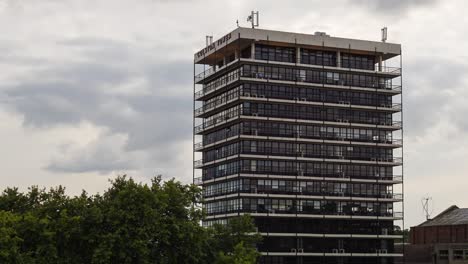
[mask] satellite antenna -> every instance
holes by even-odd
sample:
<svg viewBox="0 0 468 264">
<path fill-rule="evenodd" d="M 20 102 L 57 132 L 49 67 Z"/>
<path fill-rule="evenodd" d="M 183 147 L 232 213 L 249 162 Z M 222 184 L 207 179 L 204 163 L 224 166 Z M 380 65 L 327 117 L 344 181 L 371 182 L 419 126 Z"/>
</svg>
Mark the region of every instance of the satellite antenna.
<svg viewBox="0 0 468 264">
<path fill-rule="evenodd" d="M 251 11 L 251 15 L 248 16 L 247 19 L 248 22 L 251 22 L 252 28 L 258 27 L 259 25 L 259 12 L 257 11 L 258 12 Z"/>
<path fill-rule="evenodd" d="M 207 34 L 206 39 L 206 46 L 208 46 L 212 44 L 213 42 L 213 36 L 208 36 Z"/>
<path fill-rule="evenodd" d="M 383 27 L 381 30 L 382 34 L 382 42 L 383 42 L 385 43 L 387 39 L 387 27 Z"/>
<path fill-rule="evenodd" d="M 430 207 L 433 207 L 430 202 L 433 202 L 432 197 L 425 197 L 421 199 L 422 204 L 424 213 L 427 221 L 428 219 L 429 221 L 431 215 L 433 211 L 433 208 L 430 209 Z"/>
</svg>

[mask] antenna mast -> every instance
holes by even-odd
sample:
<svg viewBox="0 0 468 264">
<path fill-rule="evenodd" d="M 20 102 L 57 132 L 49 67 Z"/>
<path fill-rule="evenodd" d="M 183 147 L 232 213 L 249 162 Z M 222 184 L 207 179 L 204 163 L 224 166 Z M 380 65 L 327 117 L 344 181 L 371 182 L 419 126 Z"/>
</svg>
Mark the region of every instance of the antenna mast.
<svg viewBox="0 0 468 264">
<path fill-rule="evenodd" d="M 247 19 L 248 22 L 251 22 L 252 28 L 259 27 L 259 11 L 256 12 L 252 11 L 251 10 L 251 15 L 248 16 Z"/>
<path fill-rule="evenodd" d="M 206 46 L 208 46 L 212 44 L 213 42 L 213 36 L 211 36 L 207 35 L 206 38 Z"/>
<path fill-rule="evenodd" d="M 381 30 L 382 34 L 382 40 L 381 38 L 382 42 L 383 42 L 385 43 L 387 39 L 387 31 L 388 31 L 387 27 L 383 27 Z"/>
<path fill-rule="evenodd" d="M 423 210 L 425 214 L 426 220 L 429 220 L 432 213 L 432 209 L 430 209 L 430 202 L 432 201 L 432 197 L 425 197 L 420 201 L 422 202 Z"/>
</svg>

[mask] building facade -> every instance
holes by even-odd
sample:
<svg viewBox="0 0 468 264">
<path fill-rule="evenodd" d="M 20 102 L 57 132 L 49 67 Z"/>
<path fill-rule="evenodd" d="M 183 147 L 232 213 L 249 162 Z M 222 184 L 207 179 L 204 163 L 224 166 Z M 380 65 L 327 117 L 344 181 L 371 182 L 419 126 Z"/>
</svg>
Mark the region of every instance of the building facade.
<svg viewBox="0 0 468 264">
<path fill-rule="evenodd" d="M 411 227 L 410 234 L 410 244 L 405 245 L 406 259 L 406 264 L 468 264 L 468 208 L 459 208 L 455 205 L 450 207 L 435 217 L 417 226 Z"/>
<path fill-rule="evenodd" d="M 223 223 L 238 215 L 251 214 L 264 240 L 257 246 L 262 255 L 260 263 L 282 264 L 297 263 L 394 263 L 394 258 L 403 255 L 394 251 L 394 240 L 402 237 L 394 233 L 394 221 L 402 221 L 403 215 L 396 209 L 403 199 L 400 192 L 403 180 L 401 156 L 394 154 L 402 150 L 401 95 L 401 46 L 397 44 L 331 37 L 324 33 L 304 34 L 245 28 L 238 28 L 196 53 L 194 57 L 194 182 L 203 187 L 204 205 L 207 215 L 204 224 Z M 386 65 L 396 61 L 396 68 Z"/>
</svg>

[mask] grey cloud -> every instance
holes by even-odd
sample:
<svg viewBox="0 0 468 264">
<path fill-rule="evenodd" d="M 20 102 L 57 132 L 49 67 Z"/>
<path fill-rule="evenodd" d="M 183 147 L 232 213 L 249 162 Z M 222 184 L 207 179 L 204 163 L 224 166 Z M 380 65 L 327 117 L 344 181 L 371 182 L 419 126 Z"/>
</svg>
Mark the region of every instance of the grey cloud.
<svg viewBox="0 0 468 264">
<path fill-rule="evenodd" d="M 377 11 L 383 13 L 395 13 L 404 12 L 411 8 L 427 6 L 435 4 L 439 0 L 350 0 L 349 3 L 354 4 L 356 3 L 362 6 L 364 6 L 372 10 Z"/>
<path fill-rule="evenodd" d="M 191 138 L 192 92 L 190 62 L 160 62 L 138 57 L 136 54 L 124 54 L 121 63 L 105 63 L 101 56 L 90 56 L 89 49 L 99 50 L 102 43 L 107 43 L 106 40 L 82 40 L 69 42 L 65 44 L 79 48 L 84 44 L 85 61 L 46 65 L 48 69 L 29 74 L 30 78 L 10 87 L 2 87 L 9 103 L 7 107 L 24 115 L 24 125 L 42 128 L 65 124 L 73 125 L 81 121 L 87 121 L 99 126 L 105 126 L 111 135 L 116 134 L 126 135 L 127 139 L 122 146 L 121 152 L 147 151 L 148 156 L 158 156 L 153 153 L 164 150 L 177 152 L 173 146 L 181 140 Z M 73 160 L 57 158 L 46 168 L 52 171 L 84 172 L 89 171 L 109 171 L 126 167 L 131 168 L 131 164 L 123 161 L 117 162 L 110 158 L 101 158 L 110 145 L 105 145 L 91 151 L 87 149 L 77 150 L 76 153 L 62 156 L 72 156 Z M 143 79 L 146 93 L 140 94 L 136 92 L 118 93 L 117 88 L 131 82 L 136 78 Z M 118 55 L 129 50 L 126 45 L 112 42 L 108 52 Z M 169 164 L 175 161 L 168 159 L 171 155 L 161 155 L 162 162 Z M 154 160 L 152 165 L 161 161 Z M 118 155 L 125 156 L 125 152 Z M 91 43 L 97 43 L 96 47 Z"/>
<path fill-rule="evenodd" d="M 105 135 L 98 140 L 92 142 L 87 146 L 77 149 L 69 149 L 74 147 L 72 146 L 62 146 L 61 156 L 54 159 L 45 169 L 55 172 L 81 173 L 85 172 L 94 171 L 102 173 L 106 173 L 110 171 L 127 171 L 137 168 L 137 162 L 132 157 L 131 153 L 122 152 L 120 147 L 122 142 L 123 141 L 111 135 Z"/>
<path fill-rule="evenodd" d="M 437 57 L 431 58 L 423 58 L 415 59 L 405 66 L 404 73 L 405 81 L 404 85 L 405 111 L 407 114 L 405 117 L 405 126 L 409 136 L 422 136 L 426 133 L 429 133 L 431 128 L 438 124 L 443 120 L 450 119 L 459 127 L 463 127 L 463 123 L 457 118 L 460 114 L 451 114 L 454 108 L 458 108 L 457 102 L 457 98 L 464 93 L 464 87 L 466 86 L 465 73 L 468 69 L 467 65 L 457 62 L 453 60 L 449 61 L 445 59 Z"/>
</svg>

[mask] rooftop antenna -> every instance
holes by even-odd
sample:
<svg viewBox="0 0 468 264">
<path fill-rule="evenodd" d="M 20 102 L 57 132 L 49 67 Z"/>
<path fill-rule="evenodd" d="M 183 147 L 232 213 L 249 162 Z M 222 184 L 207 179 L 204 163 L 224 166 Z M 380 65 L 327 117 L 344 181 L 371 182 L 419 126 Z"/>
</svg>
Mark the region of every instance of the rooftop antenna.
<svg viewBox="0 0 468 264">
<path fill-rule="evenodd" d="M 239 26 L 239 20 L 236 20 L 236 24 L 238 28 Z"/>
<path fill-rule="evenodd" d="M 248 16 L 247 19 L 248 22 L 251 22 L 252 28 L 259 27 L 259 12 L 257 11 L 258 12 L 251 11 L 251 15 Z"/>
<path fill-rule="evenodd" d="M 207 35 L 206 38 L 206 46 L 208 46 L 212 44 L 213 42 L 213 36 L 211 36 Z"/>
<path fill-rule="evenodd" d="M 424 213 L 426 218 L 426 220 L 430 220 L 430 215 L 432 214 L 433 210 L 431 203 L 432 203 L 433 205 L 432 200 L 433 202 L 432 197 L 425 197 L 421 199 L 422 204 Z"/>
<path fill-rule="evenodd" d="M 383 42 L 385 43 L 387 39 L 387 31 L 388 31 L 387 27 L 383 27 L 381 30 L 382 36 L 382 42 Z"/>
</svg>

